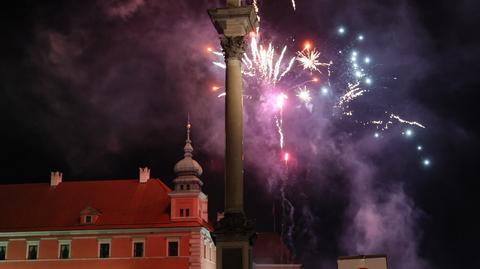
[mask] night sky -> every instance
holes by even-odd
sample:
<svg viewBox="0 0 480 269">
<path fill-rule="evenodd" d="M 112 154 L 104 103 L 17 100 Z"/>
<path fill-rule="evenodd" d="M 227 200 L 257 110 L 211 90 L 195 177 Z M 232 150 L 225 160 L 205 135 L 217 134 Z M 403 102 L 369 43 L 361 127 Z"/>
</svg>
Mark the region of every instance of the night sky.
<svg viewBox="0 0 480 269">
<path fill-rule="evenodd" d="M 336 268 L 336 256 L 387 253 L 390 268 L 415 269 L 440 268 L 480 268 L 477 255 L 480 238 L 475 214 L 480 200 L 474 182 L 478 177 L 479 130 L 476 92 L 480 87 L 480 45 L 478 37 L 480 6 L 475 0 L 452 1 L 366 0 L 297 0 L 295 12 L 290 0 L 259 0 L 262 44 L 272 42 L 278 52 L 287 44 L 286 57 L 293 57 L 308 39 L 321 53 L 321 60 L 333 60 L 331 78 L 317 72 L 304 71 L 297 63 L 275 88 L 251 78 L 245 78 L 245 152 L 246 212 L 256 223 L 257 231 L 279 231 L 305 268 Z M 204 192 L 209 195 L 210 219 L 223 207 L 224 102 L 211 87 L 223 85 L 224 71 L 211 63 L 222 59 L 208 52 L 207 47 L 220 50 L 218 38 L 205 9 L 223 6 L 223 1 L 138 0 L 60 1 L 18 1 L 4 3 L 1 10 L 0 75 L 0 131 L 1 184 L 49 182 L 50 171 L 63 171 L 64 181 L 137 178 L 139 166 L 150 166 L 152 174 L 172 186 L 174 164 L 182 158 L 187 114 L 191 117 L 194 157 L 203 167 Z M 367 70 L 373 81 L 371 85 L 360 84 L 369 91 L 349 105 L 354 114 L 346 117 L 335 105 L 334 97 L 342 94 L 350 78 L 349 65 L 342 56 L 353 51 L 366 54 L 373 59 Z M 268 104 L 268 93 L 285 90 L 289 96 L 282 115 L 286 148 L 279 150 L 275 116 Z M 320 78 L 320 84 L 307 83 L 313 94 L 310 110 L 297 100 L 291 86 L 313 76 Z M 367 122 L 386 118 L 391 113 L 421 123 L 426 129 L 394 121 L 385 131 Z M 328 84 L 332 94 L 323 97 L 320 88 Z M 291 157 L 287 166 L 281 159 L 286 149 Z M 346 33 L 338 34 L 339 27 L 344 27 Z M 366 38 L 361 43 L 357 39 L 360 34 Z"/>
</svg>

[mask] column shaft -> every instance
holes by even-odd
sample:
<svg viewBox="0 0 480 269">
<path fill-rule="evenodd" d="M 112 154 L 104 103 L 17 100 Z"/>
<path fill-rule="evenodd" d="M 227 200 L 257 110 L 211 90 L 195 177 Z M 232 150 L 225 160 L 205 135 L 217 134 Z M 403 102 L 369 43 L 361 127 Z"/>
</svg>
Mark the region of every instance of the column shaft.
<svg viewBox="0 0 480 269">
<path fill-rule="evenodd" d="M 226 142 L 225 154 L 226 162 L 225 167 L 226 171 L 225 176 L 225 213 L 234 213 L 243 212 L 243 126 L 243 113 L 241 65 L 241 61 L 236 57 L 231 57 L 226 59 L 226 100 L 225 105 L 226 113 L 225 120 Z"/>
</svg>

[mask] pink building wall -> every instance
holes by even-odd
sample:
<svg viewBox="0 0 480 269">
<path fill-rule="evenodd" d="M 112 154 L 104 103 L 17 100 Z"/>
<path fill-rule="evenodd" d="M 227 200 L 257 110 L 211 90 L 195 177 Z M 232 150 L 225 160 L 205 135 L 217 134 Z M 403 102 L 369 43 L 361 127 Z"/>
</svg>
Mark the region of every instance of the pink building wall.
<svg viewBox="0 0 480 269">
<path fill-rule="evenodd" d="M 201 262 L 202 257 L 200 251 L 201 239 L 201 231 L 184 232 L 148 234 L 124 234 L 91 236 L 87 235 L 82 236 L 30 238 L 15 240 L 0 238 L 3 242 L 8 240 L 7 251 L 7 259 L 0 262 L 0 269 L 70 269 L 113 268 L 117 269 L 156 268 L 180 269 L 184 268 L 215 269 L 214 261 Z M 110 239 L 110 258 L 98 258 L 99 239 Z M 36 241 L 39 245 L 39 253 L 37 260 L 27 260 L 27 241 Z M 70 242 L 70 259 L 59 259 L 59 246 L 60 240 Z M 167 257 L 167 244 L 169 240 L 179 241 L 179 257 Z M 136 239 L 144 242 L 144 257 L 133 257 L 133 243 Z"/>
</svg>

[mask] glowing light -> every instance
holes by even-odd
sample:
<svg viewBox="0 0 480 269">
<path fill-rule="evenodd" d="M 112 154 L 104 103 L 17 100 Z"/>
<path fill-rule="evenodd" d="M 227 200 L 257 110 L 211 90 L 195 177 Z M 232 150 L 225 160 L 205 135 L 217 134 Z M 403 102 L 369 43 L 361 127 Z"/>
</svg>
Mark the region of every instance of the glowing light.
<svg viewBox="0 0 480 269">
<path fill-rule="evenodd" d="M 217 86 L 213 86 L 211 89 L 213 90 L 211 91 L 216 91 L 220 89 L 221 88 Z"/>
<path fill-rule="evenodd" d="M 362 77 L 362 73 L 360 71 L 356 71 L 355 74 L 355 76 L 359 78 Z"/>
<path fill-rule="evenodd" d="M 213 52 L 213 49 L 211 47 L 207 47 L 207 51 L 209 52 Z"/>
<path fill-rule="evenodd" d="M 422 151 L 423 149 L 424 148 L 420 145 L 418 145 L 417 148 L 418 151 Z"/>
<path fill-rule="evenodd" d="M 285 153 L 284 156 L 284 161 L 287 162 L 289 161 L 289 153 Z"/>
<path fill-rule="evenodd" d="M 413 135 L 413 130 L 409 129 L 407 129 L 404 131 L 404 135 L 408 137 L 414 136 Z"/>
<path fill-rule="evenodd" d="M 305 103 L 310 103 L 310 102 L 312 99 L 310 92 L 306 87 L 299 89 L 296 96 L 300 98 L 299 99 Z"/>
<path fill-rule="evenodd" d="M 352 54 L 353 57 L 355 57 L 359 54 L 355 51 L 353 51 Z"/>
<path fill-rule="evenodd" d="M 359 35 L 358 38 L 359 41 L 363 41 L 364 40 L 364 36 L 363 35 Z"/>
<path fill-rule="evenodd" d="M 428 159 L 424 159 L 422 162 L 424 166 L 430 166 L 431 165 L 431 161 Z"/>
<path fill-rule="evenodd" d="M 342 27 L 339 27 L 337 31 L 338 31 L 339 34 L 343 35 L 346 31 L 346 29 L 345 28 L 341 26 Z"/>
<path fill-rule="evenodd" d="M 311 43 L 308 41 L 306 41 L 304 45 L 304 50 L 310 50 L 311 48 Z"/>
<path fill-rule="evenodd" d="M 377 132 L 375 132 L 374 135 L 375 138 L 379 138 L 380 136 L 381 135 Z"/>
<path fill-rule="evenodd" d="M 283 93 L 280 93 L 280 94 L 276 96 L 276 101 L 275 103 L 277 108 L 282 109 L 283 109 L 283 108 L 285 104 L 285 100 L 288 99 L 288 96 Z"/>
<path fill-rule="evenodd" d="M 368 64 L 369 62 L 370 64 L 371 60 L 369 57 L 365 57 L 364 60 L 364 62 Z"/>
<path fill-rule="evenodd" d="M 314 82 L 318 82 L 319 80 L 319 79 L 315 77 L 311 80 Z"/>
<path fill-rule="evenodd" d="M 327 87 L 323 87 L 321 88 L 321 92 L 323 95 L 327 95 L 329 93 L 329 89 Z"/>
<path fill-rule="evenodd" d="M 365 81 L 365 83 L 369 85 L 372 84 L 372 79 L 370 78 L 366 78 Z"/>
</svg>

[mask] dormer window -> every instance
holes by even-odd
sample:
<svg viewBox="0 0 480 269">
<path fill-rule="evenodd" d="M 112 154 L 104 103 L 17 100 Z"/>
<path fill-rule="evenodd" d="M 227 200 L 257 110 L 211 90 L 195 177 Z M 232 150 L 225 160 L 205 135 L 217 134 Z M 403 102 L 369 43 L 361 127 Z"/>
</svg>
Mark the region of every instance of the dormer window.
<svg viewBox="0 0 480 269">
<path fill-rule="evenodd" d="M 95 224 L 98 220 L 101 214 L 98 210 L 92 207 L 88 206 L 80 212 L 80 224 L 88 225 Z"/>
</svg>

